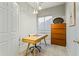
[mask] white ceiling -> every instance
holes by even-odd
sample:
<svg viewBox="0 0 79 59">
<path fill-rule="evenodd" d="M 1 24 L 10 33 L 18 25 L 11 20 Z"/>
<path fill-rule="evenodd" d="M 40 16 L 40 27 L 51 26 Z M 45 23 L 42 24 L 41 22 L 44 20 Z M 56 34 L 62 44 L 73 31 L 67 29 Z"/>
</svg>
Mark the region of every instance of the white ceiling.
<svg viewBox="0 0 79 59">
<path fill-rule="evenodd" d="M 59 5 L 64 4 L 64 2 L 40 2 L 40 4 L 42 8 L 43 9 L 44 9 L 52 7 Z M 36 2 L 28 2 L 28 4 L 34 8 L 36 8 Z"/>
</svg>

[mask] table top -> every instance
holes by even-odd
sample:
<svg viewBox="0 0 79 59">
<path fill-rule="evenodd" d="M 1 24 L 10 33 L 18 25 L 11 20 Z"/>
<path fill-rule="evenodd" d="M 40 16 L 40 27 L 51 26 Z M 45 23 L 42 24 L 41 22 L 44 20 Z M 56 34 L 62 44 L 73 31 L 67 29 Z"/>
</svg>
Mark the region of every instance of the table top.
<svg viewBox="0 0 79 59">
<path fill-rule="evenodd" d="M 44 39 L 49 35 L 43 34 L 36 34 L 38 35 L 34 34 L 36 35 L 31 35 L 27 37 L 22 38 L 22 42 L 28 43 L 35 44 L 39 42 L 43 39 Z"/>
</svg>

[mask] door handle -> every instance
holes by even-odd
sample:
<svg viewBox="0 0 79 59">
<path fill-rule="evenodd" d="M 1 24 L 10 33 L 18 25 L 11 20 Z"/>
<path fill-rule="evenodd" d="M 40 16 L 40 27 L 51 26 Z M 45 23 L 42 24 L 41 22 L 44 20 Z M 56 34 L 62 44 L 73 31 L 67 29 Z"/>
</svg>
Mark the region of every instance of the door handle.
<svg viewBox="0 0 79 59">
<path fill-rule="evenodd" d="M 79 44 L 79 41 L 76 41 L 74 40 L 72 41 Z"/>
</svg>

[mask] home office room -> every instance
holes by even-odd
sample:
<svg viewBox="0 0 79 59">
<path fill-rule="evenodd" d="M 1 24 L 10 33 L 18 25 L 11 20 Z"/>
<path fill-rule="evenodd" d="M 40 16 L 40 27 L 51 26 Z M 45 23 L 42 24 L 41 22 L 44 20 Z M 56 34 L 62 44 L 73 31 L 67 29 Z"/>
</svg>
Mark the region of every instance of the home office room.
<svg viewBox="0 0 79 59">
<path fill-rule="evenodd" d="M 78 26 L 79 28 L 79 16 L 79 2 L 49 2 L 34 1 L 30 2 L 24 1 L 26 2 L 0 2 L 0 33 L 0 56 L 79 56 L 79 41 L 78 37 L 79 33 Z"/>
</svg>

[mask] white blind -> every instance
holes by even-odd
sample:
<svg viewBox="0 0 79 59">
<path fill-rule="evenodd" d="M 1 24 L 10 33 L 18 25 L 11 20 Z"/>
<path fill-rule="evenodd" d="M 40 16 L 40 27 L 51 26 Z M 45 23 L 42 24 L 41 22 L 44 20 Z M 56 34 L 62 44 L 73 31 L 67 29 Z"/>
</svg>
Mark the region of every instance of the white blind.
<svg viewBox="0 0 79 59">
<path fill-rule="evenodd" d="M 47 16 L 45 17 L 39 17 L 38 20 L 38 30 L 41 31 L 50 31 L 50 27 L 53 22 L 51 18 L 53 17 L 51 16 Z"/>
</svg>

